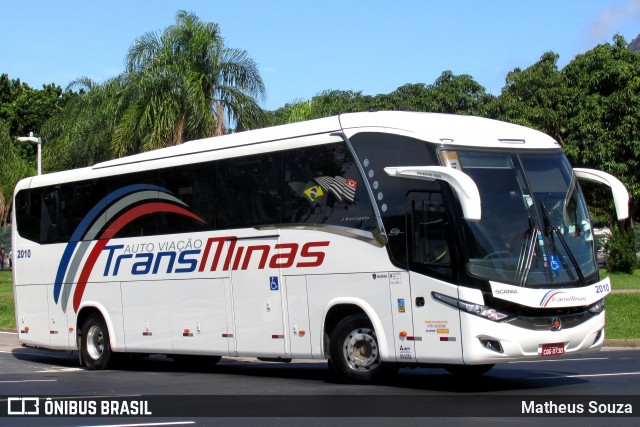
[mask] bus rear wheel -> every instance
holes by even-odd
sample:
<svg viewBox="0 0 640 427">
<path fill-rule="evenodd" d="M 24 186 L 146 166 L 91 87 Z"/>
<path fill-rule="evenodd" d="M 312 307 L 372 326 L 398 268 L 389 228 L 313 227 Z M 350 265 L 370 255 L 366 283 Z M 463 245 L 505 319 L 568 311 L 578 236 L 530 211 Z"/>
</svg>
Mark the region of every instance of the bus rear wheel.
<svg viewBox="0 0 640 427">
<path fill-rule="evenodd" d="M 108 368 L 112 362 L 113 356 L 110 346 L 110 339 L 108 330 L 105 322 L 101 315 L 97 313 L 91 313 L 84 322 L 81 330 L 80 349 L 83 365 L 90 370 L 103 370 Z"/>
<path fill-rule="evenodd" d="M 329 347 L 331 360 L 330 365 L 340 378 L 352 383 L 374 383 L 386 379 L 398 369 L 393 365 L 384 363 L 380 360 L 378 343 L 375 331 L 368 317 L 363 314 L 355 314 L 347 317 L 338 323 L 331 335 Z"/>
</svg>

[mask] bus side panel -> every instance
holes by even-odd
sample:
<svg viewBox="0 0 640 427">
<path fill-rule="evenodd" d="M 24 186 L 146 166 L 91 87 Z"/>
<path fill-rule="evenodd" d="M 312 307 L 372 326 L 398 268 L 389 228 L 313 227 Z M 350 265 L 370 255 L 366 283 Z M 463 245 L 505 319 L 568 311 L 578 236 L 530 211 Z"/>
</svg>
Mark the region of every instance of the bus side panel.
<svg viewBox="0 0 640 427">
<path fill-rule="evenodd" d="M 49 301 L 49 314 L 48 318 L 49 322 L 50 344 L 50 348 L 62 350 L 71 349 L 71 345 L 75 346 L 75 329 L 74 325 L 69 323 L 67 317 L 68 311 L 64 310 L 59 302 L 57 305 L 54 301 L 54 290 L 53 292 L 54 284 L 46 285 L 47 293 L 47 301 Z"/>
<path fill-rule="evenodd" d="M 311 335 L 314 358 L 323 358 L 323 320 L 327 312 L 335 305 L 342 304 L 357 305 L 367 314 L 371 321 L 377 334 L 381 357 L 383 361 L 396 361 L 393 334 L 394 333 L 390 305 L 389 281 L 387 272 L 379 272 L 377 273 L 363 273 L 343 274 L 307 275 L 308 294 L 310 303 L 309 308 L 311 323 Z"/>
<path fill-rule="evenodd" d="M 389 272 L 390 303 L 393 321 L 395 349 L 395 357 L 398 362 L 409 363 L 416 361 L 413 323 L 413 308 L 410 285 L 409 272 Z"/>
<path fill-rule="evenodd" d="M 172 340 L 174 353 L 219 355 L 221 356 L 228 355 L 230 351 L 228 334 L 230 329 L 227 323 L 227 306 L 228 298 L 226 291 L 229 280 L 224 278 L 216 279 L 178 280 L 168 281 L 170 296 L 170 307 L 172 327 Z"/>
<path fill-rule="evenodd" d="M 163 281 L 133 281 L 121 283 L 122 295 L 122 308 L 124 323 L 124 332 L 126 343 L 126 350 L 130 352 L 148 352 L 173 353 L 171 326 L 171 313 L 170 309 L 171 293 L 168 282 Z"/>
<path fill-rule="evenodd" d="M 15 287 L 17 305 L 16 309 L 17 317 L 17 325 L 19 341 L 24 344 L 49 348 L 51 342 L 50 335 L 48 309 L 47 287 L 43 285 L 21 285 Z"/>
<path fill-rule="evenodd" d="M 459 310 L 433 299 L 432 292 L 437 292 L 458 299 L 458 287 L 454 285 L 413 272 L 410 275 L 413 301 L 415 305 L 413 311 L 415 342 L 415 349 L 418 363 L 448 363 L 457 364 L 462 363 L 462 337 Z M 423 302 L 420 307 L 416 302 L 417 297 Z"/>
<path fill-rule="evenodd" d="M 312 347 L 310 329 L 307 290 L 307 285 L 305 276 L 286 276 L 283 278 L 286 291 L 287 320 L 288 332 L 288 342 L 290 346 L 288 353 L 293 357 L 302 358 L 312 358 Z"/>
<path fill-rule="evenodd" d="M 122 316 L 123 316 L 122 307 L 121 288 L 119 282 L 89 282 L 86 286 L 79 311 L 88 306 L 98 308 L 105 320 L 111 334 L 110 338 L 112 350 L 122 352 L 126 350 Z M 76 318 L 72 319 L 74 312 L 70 301 L 67 311 L 69 323 L 76 323 Z M 83 325 L 78 325 L 79 329 Z M 142 305 L 145 302 L 141 301 Z"/>
</svg>

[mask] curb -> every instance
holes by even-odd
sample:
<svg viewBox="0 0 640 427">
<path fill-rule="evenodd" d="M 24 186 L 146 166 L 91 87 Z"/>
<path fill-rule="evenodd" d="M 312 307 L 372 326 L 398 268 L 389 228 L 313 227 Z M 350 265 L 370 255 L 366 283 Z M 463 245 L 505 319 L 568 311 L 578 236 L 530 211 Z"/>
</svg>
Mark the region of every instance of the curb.
<svg viewBox="0 0 640 427">
<path fill-rule="evenodd" d="M 602 347 L 614 347 L 635 348 L 640 348 L 640 339 L 605 339 Z"/>
</svg>

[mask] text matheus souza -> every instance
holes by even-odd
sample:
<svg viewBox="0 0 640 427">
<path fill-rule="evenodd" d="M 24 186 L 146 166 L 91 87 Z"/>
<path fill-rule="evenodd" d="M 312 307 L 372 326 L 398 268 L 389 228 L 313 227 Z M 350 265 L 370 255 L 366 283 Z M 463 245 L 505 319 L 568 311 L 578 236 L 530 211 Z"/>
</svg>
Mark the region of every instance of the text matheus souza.
<svg viewBox="0 0 640 427">
<path fill-rule="evenodd" d="M 547 415 L 552 414 L 606 414 L 633 414 L 633 409 L 631 403 L 602 403 L 592 400 L 587 403 L 555 403 L 552 401 L 547 401 L 543 403 L 532 401 L 522 401 L 522 414 L 543 414 Z"/>
</svg>

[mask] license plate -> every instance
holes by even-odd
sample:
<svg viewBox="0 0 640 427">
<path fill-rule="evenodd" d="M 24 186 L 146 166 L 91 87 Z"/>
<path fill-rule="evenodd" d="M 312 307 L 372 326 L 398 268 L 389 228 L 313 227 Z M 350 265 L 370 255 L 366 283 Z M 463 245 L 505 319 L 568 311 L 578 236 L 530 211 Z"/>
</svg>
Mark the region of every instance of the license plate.
<svg viewBox="0 0 640 427">
<path fill-rule="evenodd" d="M 542 347 L 542 356 L 555 356 L 564 354 L 565 350 L 564 344 L 562 343 L 558 343 L 556 344 L 543 344 Z"/>
</svg>

